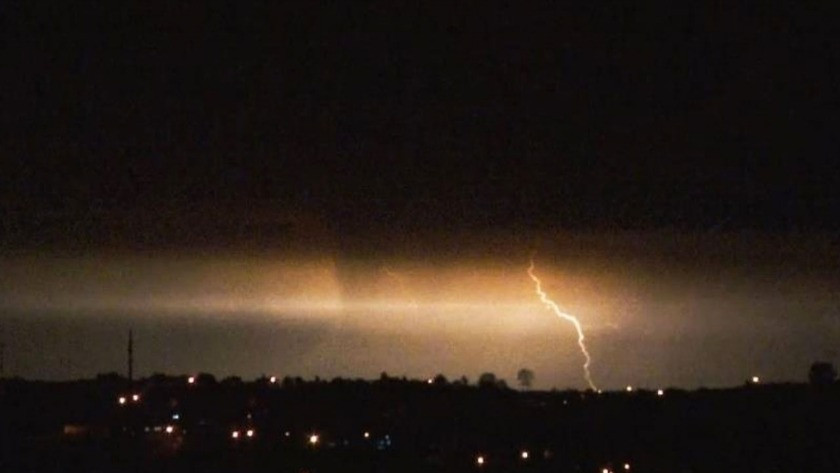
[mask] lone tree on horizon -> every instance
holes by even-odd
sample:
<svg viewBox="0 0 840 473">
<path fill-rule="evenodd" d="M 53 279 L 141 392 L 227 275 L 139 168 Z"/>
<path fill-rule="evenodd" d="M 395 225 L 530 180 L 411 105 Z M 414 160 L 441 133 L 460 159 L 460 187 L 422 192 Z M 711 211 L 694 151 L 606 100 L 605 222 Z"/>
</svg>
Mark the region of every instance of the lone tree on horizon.
<svg viewBox="0 0 840 473">
<path fill-rule="evenodd" d="M 813 363 L 810 368 L 808 374 L 809 380 L 812 385 L 831 385 L 836 381 L 838 374 L 832 363 L 819 361 Z"/>
<path fill-rule="evenodd" d="M 518 371 L 516 378 L 523 390 L 528 390 L 531 388 L 535 375 L 533 371 L 527 368 L 523 368 Z"/>
</svg>

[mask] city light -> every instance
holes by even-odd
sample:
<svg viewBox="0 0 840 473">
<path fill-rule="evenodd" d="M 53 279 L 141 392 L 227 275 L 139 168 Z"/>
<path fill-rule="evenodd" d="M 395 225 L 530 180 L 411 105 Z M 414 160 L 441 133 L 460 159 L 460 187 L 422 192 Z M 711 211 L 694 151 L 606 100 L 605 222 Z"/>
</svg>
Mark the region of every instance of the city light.
<svg viewBox="0 0 840 473">
<path fill-rule="evenodd" d="M 662 389 L 658 389 L 657 392 L 657 396 L 663 396 L 664 394 L 664 390 Z"/>
<path fill-rule="evenodd" d="M 270 383 L 276 383 L 277 379 L 276 376 L 271 376 L 270 379 Z"/>
<path fill-rule="evenodd" d="M 176 413 L 177 414 L 173 414 L 172 417 L 173 420 L 178 420 L 180 419 L 180 415 Z"/>
<path fill-rule="evenodd" d="M 285 431 L 284 434 L 285 437 L 290 437 L 291 433 L 289 431 Z"/>
<path fill-rule="evenodd" d="M 316 445 L 319 441 L 319 436 L 316 434 L 311 434 L 309 438 L 309 443 L 312 445 Z"/>
<path fill-rule="evenodd" d="M 195 384 L 196 378 L 193 376 L 189 376 L 187 380 L 188 384 Z"/>
<path fill-rule="evenodd" d="M 366 431 L 363 435 L 365 439 L 371 438 L 370 437 L 370 433 Z"/>
<path fill-rule="evenodd" d="M 600 471 L 603 473 L 611 473 L 609 469 L 608 468 L 604 468 Z"/>
<path fill-rule="evenodd" d="M 231 437 L 234 439 L 238 439 L 240 435 L 240 432 L 236 430 L 234 430 L 233 432 L 232 430 Z"/>
<path fill-rule="evenodd" d="M 630 385 L 629 385 L 625 388 L 627 392 L 632 392 L 634 388 Z"/>
<path fill-rule="evenodd" d="M 123 405 L 125 404 L 127 400 L 126 397 L 122 396 L 121 395 L 118 399 L 118 403 L 121 405 Z"/>
<path fill-rule="evenodd" d="M 255 432 L 253 429 L 248 429 L 246 432 L 246 436 L 249 437 L 249 438 L 254 436 Z"/>
<path fill-rule="evenodd" d="M 484 456 L 480 455 L 476 457 L 476 464 L 480 466 L 485 464 L 485 460 Z"/>
<path fill-rule="evenodd" d="M 174 429 L 174 427 L 170 425 L 167 425 L 165 429 L 166 433 L 169 434 L 173 433 Z"/>
<path fill-rule="evenodd" d="M 520 455 L 521 459 L 526 460 L 529 458 L 529 452 L 524 450 L 523 450 Z"/>
<path fill-rule="evenodd" d="M 132 401 L 134 402 L 138 402 L 140 399 L 140 395 L 138 394 L 133 394 L 132 397 Z"/>
<path fill-rule="evenodd" d="M 624 463 L 623 467 L 625 471 L 629 471 L 630 469 L 630 464 L 628 463 Z"/>
<path fill-rule="evenodd" d="M 758 376 L 754 376 L 751 378 L 752 382 L 752 383 L 757 384 L 760 382 L 760 378 Z"/>
<path fill-rule="evenodd" d="M 428 378 L 430 379 L 427 379 L 427 384 L 433 384 L 434 380 L 432 378 Z"/>
</svg>

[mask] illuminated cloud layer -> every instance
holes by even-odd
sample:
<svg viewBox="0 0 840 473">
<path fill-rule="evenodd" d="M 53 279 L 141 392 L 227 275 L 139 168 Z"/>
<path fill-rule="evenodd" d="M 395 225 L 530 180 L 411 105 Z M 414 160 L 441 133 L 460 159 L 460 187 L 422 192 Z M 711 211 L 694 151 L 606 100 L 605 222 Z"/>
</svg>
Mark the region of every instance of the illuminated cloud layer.
<svg viewBox="0 0 840 473">
<path fill-rule="evenodd" d="M 123 331 L 134 326 L 139 340 L 153 338 L 161 348 L 145 355 L 146 371 L 213 371 L 255 375 L 264 372 L 328 376 L 377 376 L 380 370 L 423 377 L 441 372 L 450 376 L 495 371 L 511 380 L 518 366 L 537 370 L 537 386 L 583 387 L 578 335 L 573 326 L 548 315 L 528 274 L 530 245 L 486 243 L 485 239 L 456 254 L 446 249 L 419 255 L 405 249 L 362 255 L 323 250 L 294 255 L 284 251 L 191 253 L 91 253 L 73 256 L 29 253 L 4 258 L 0 275 L 0 318 L 11 352 L 7 368 L 24 376 L 47 377 L 89 376 L 101 371 L 120 369 Z M 831 254 L 820 241 L 795 249 L 770 239 L 744 247 L 736 240 L 676 240 L 658 236 L 599 239 L 580 235 L 542 241 L 538 260 L 542 288 L 564 313 L 575 314 L 586 334 L 586 346 L 593 359 L 592 376 L 601 387 L 632 385 L 716 385 L 740 382 L 744 372 L 760 371 L 765 379 L 794 377 L 813 359 L 831 358 L 835 336 L 840 335 L 836 270 L 810 251 Z M 81 339 L 91 352 L 60 348 Z M 720 363 L 703 362 L 709 356 Z"/>
</svg>

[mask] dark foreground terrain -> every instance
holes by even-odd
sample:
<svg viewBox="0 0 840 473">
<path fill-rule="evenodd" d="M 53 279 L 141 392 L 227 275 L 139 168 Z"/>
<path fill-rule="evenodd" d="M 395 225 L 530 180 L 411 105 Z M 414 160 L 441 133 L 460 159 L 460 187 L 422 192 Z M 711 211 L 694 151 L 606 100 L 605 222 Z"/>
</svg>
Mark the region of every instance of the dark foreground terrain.
<svg viewBox="0 0 840 473">
<path fill-rule="evenodd" d="M 376 381 L 333 380 L 328 382 L 265 378 L 249 383 L 233 377 L 219 382 L 207 374 L 193 378 L 157 376 L 132 383 L 112 374 L 92 380 L 56 383 L 4 380 L 0 384 L 0 471 L 109 471 L 210 472 L 261 471 L 284 472 L 402 471 L 643 472 L 840 472 L 840 390 L 836 384 L 746 385 L 737 389 L 688 391 L 576 392 L 520 392 L 493 385 L 478 387 L 439 378 L 428 382 L 386 377 Z"/>
</svg>

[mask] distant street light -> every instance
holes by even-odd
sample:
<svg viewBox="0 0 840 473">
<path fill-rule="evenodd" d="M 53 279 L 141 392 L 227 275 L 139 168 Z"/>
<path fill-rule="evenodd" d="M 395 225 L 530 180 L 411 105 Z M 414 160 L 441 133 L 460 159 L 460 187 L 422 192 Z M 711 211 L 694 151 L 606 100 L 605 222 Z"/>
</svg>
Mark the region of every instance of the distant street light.
<svg viewBox="0 0 840 473">
<path fill-rule="evenodd" d="M 485 460 L 484 456 L 480 455 L 476 457 L 476 464 L 479 466 L 481 466 L 485 464 Z"/>
<path fill-rule="evenodd" d="M 364 431 L 363 437 L 366 439 L 370 438 L 370 433 L 366 431 L 365 433 Z"/>
<path fill-rule="evenodd" d="M 234 430 L 233 432 L 232 430 L 231 437 L 234 439 L 238 439 L 240 436 L 240 432 L 236 430 Z"/>
<path fill-rule="evenodd" d="M 520 455 L 521 459 L 526 460 L 529 458 L 529 452 L 525 450 L 523 450 Z"/>
<path fill-rule="evenodd" d="M 187 380 L 188 384 L 195 384 L 196 378 L 193 376 L 189 376 Z"/>
<path fill-rule="evenodd" d="M 246 432 L 246 436 L 250 438 L 251 437 L 253 437 L 255 433 L 253 429 L 248 429 Z"/>
<path fill-rule="evenodd" d="M 658 389 L 657 392 L 657 396 L 663 396 L 664 394 L 664 390 L 662 389 Z"/>
<path fill-rule="evenodd" d="M 319 436 L 316 434 L 311 434 L 309 438 L 309 443 L 312 445 L 316 445 L 319 441 Z"/>
<path fill-rule="evenodd" d="M 123 405 L 125 404 L 127 400 L 126 397 L 122 396 L 121 395 L 118 399 L 118 403 L 121 405 Z"/>
<path fill-rule="evenodd" d="M 138 394 L 133 394 L 132 397 L 132 401 L 135 402 L 139 402 L 140 398 L 140 395 Z"/>
<path fill-rule="evenodd" d="M 624 463 L 623 467 L 625 471 L 629 471 L 630 469 L 630 464 L 628 463 Z"/>
<path fill-rule="evenodd" d="M 758 384 L 760 382 L 760 378 L 757 376 L 753 376 L 751 379 L 752 383 L 754 384 Z"/>
<path fill-rule="evenodd" d="M 169 434 L 173 433 L 174 429 L 174 427 L 170 425 L 167 425 L 165 429 L 166 433 Z"/>
<path fill-rule="evenodd" d="M 276 376 L 271 376 L 270 379 L 270 383 L 276 383 L 277 379 Z"/>
<path fill-rule="evenodd" d="M 627 393 L 628 392 L 632 392 L 634 388 L 630 385 L 629 384 L 626 388 Z"/>
</svg>

